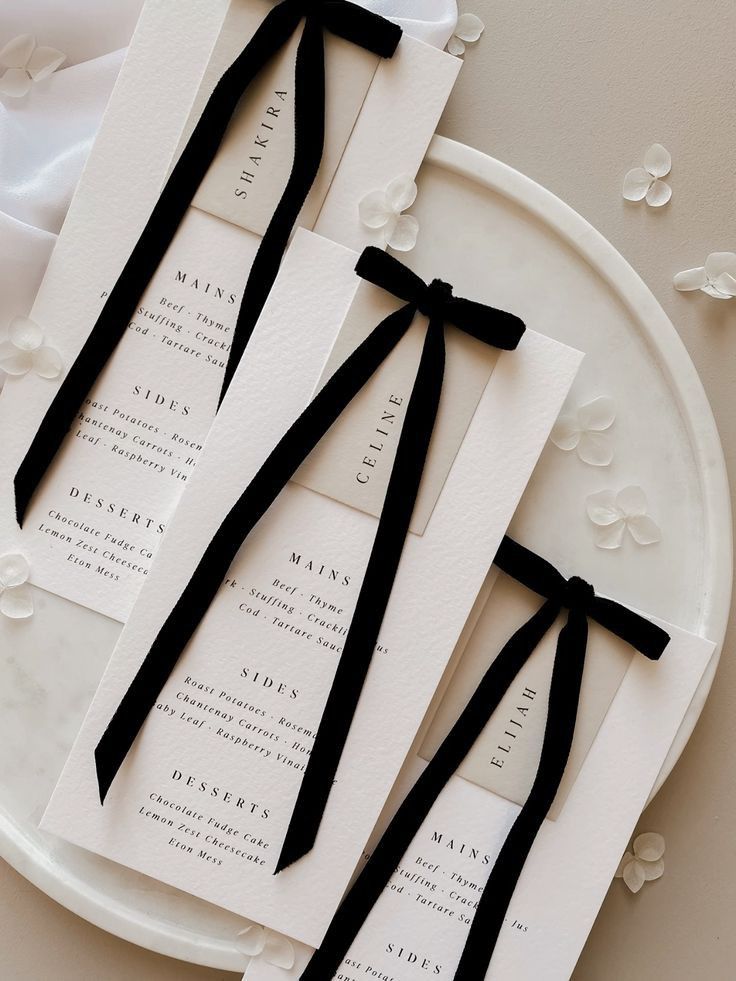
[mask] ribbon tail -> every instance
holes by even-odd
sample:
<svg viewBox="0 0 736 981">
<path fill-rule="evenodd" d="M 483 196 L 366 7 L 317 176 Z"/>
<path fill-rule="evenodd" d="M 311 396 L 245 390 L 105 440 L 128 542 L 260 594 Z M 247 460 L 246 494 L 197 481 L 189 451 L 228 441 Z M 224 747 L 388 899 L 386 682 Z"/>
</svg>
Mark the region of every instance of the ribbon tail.
<svg viewBox="0 0 736 981">
<path fill-rule="evenodd" d="M 266 64 L 290 37 L 301 17 L 289 4 L 280 4 L 268 14 L 242 53 L 224 74 L 213 91 L 140 236 L 109 295 L 89 335 L 55 395 L 14 478 L 17 521 L 21 528 L 31 500 L 71 426 L 79 409 L 125 332 L 141 297 L 158 267 L 215 155 L 243 92 Z"/>
<path fill-rule="evenodd" d="M 275 871 L 279 872 L 306 854 L 313 846 L 368 670 L 392 589 L 418 492 L 440 400 L 445 364 L 444 328 L 441 321 L 431 319 L 401 432 L 376 534 L 343 650 L 309 758 Z"/>
<path fill-rule="evenodd" d="M 360 874 L 335 914 L 320 947 L 314 954 L 301 976 L 300 981 L 324 981 L 335 976 L 373 906 L 380 896 L 446 783 L 455 772 L 479 736 L 511 684 L 557 617 L 560 606 L 548 600 L 525 625 L 515 632 L 489 667 L 469 702 L 395 814 Z"/>
<path fill-rule="evenodd" d="M 587 618 L 582 612 L 572 609 L 558 639 L 551 684 L 544 738 L 537 772 L 532 788 L 501 849 L 480 898 L 459 964 L 454 977 L 456 981 L 484 981 L 507 910 L 523 868 L 538 832 L 557 794 L 569 755 L 575 728 L 587 642 Z"/>
<path fill-rule="evenodd" d="M 297 53 L 295 76 L 295 137 L 293 165 L 287 184 L 256 253 L 243 294 L 219 398 L 221 404 L 252 334 L 275 279 L 292 231 L 317 175 L 323 154 L 325 129 L 325 83 L 324 42 L 322 28 L 317 19 L 307 16 Z"/>
<path fill-rule="evenodd" d="M 102 804 L 117 773 L 178 659 L 210 605 L 243 542 L 312 450 L 406 332 L 414 316 L 414 307 L 407 305 L 385 319 L 340 366 L 279 442 L 221 524 L 174 607 L 161 628 L 130 686 L 123 697 L 95 751 L 98 782 Z"/>
</svg>

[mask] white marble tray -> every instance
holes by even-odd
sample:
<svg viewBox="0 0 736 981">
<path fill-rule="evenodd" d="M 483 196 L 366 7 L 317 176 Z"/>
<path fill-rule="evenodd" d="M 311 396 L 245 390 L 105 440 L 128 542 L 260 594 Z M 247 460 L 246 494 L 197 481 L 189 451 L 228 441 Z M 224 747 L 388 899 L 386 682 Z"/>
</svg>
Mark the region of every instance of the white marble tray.
<svg viewBox="0 0 736 981">
<path fill-rule="evenodd" d="M 722 642 L 731 596 L 731 517 L 724 461 L 714 421 L 698 377 L 675 330 L 650 292 L 621 256 L 587 222 L 543 188 L 499 162 L 462 145 L 436 137 L 420 177 L 420 195 L 413 211 L 421 221 L 419 244 L 407 260 L 425 274 L 440 272 L 463 294 L 504 305 L 523 316 L 525 295 L 548 295 L 548 319 L 529 325 L 582 349 L 588 355 L 572 395 L 578 403 L 603 393 L 615 398 L 619 412 L 613 430 L 617 456 L 609 468 L 591 468 L 551 445 L 546 449 L 511 529 L 522 541 L 593 581 L 602 591 Z M 50 896 L 97 925 L 152 950 L 219 969 L 242 970 L 246 959 L 234 943 L 243 922 L 233 915 L 38 832 L 36 825 L 120 628 L 118 624 L 49 594 L 36 591 L 36 614 L 29 622 L 12 623 L 0 617 L 0 689 L 2 696 L 0 755 L 0 855 Z M 629 483 L 641 483 L 663 532 L 662 543 L 642 550 L 630 540 L 617 553 L 597 550 L 584 507 L 584 495 L 607 487 L 618 489 Z M 716 666 L 716 655 L 659 779 L 660 786 L 685 744 L 705 701 Z"/>
</svg>

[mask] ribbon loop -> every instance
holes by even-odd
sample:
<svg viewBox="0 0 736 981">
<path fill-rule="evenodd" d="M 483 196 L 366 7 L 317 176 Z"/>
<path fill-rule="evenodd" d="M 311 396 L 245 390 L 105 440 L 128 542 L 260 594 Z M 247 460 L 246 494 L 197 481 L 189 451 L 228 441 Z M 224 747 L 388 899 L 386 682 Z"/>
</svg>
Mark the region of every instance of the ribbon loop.
<svg viewBox="0 0 736 981">
<path fill-rule="evenodd" d="M 319 8 L 318 15 L 324 27 L 332 33 L 356 44 L 383 58 L 392 58 L 401 39 L 402 31 L 398 25 L 350 0 L 299 0 L 307 5 Z"/>
<path fill-rule="evenodd" d="M 515 350 L 526 328 L 524 322 L 515 315 L 481 303 L 454 296 L 452 287 L 439 278 L 427 284 L 416 274 L 395 258 L 371 245 L 364 250 L 356 266 L 356 271 L 361 278 L 410 303 L 427 317 L 436 317 L 444 322 L 448 322 L 485 343 L 503 350 Z"/>
<path fill-rule="evenodd" d="M 362 252 L 355 266 L 355 271 L 360 278 L 413 305 L 418 308 L 427 287 L 420 277 L 401 262 L 375 246 L 368 246 Z"/>
<path fill-rule="evenodd" d="M 572 586 L 551 563 L 509 538 L 505 536 L 493 562 L 504 572 L 544 598 L 557 598 L 562 605 L 572 609 L 578 597 L 584 600 L 586 615 L 623 640 L 647 658 L 653 660 L 658 660 L 669 642 L 669 634 L 646 617 L 613 600 L 596 595 L 592 586 L 585 590 L 580 585 Z"/>
</svg>

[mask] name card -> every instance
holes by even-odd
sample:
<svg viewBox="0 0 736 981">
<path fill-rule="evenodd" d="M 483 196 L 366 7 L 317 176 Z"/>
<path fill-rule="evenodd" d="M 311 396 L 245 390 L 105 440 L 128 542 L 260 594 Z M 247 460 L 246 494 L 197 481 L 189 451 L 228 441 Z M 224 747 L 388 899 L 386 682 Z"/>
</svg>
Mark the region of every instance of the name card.
<svg viewBox="0 0 736 981">
<path fill-rule="evenodd" d="M 294 152 L 295 61 L 302 30 L 298 30 L 252 84 L 238 107 L 215 159 L 193 200 L 194 206 L 262 236 L 265 232 L 291 172 Z M 317 177 L 300 216 L 299 223 L 307 228 L 314 225 L 379 64 L 379 57 L 326 31 L 325 38 L 325 149 Z M 231 4 L 205 73 L 203 81 L 185 130 L 187 135 L 199 116 L 206 100 L 220 76 L 235 59 L 273 6 L 272 0 L 249 0 Z M 311 94 L 306 91 L 301 97 L 309 99 Z"/>
<path fill-rule="evenodd" d="M 409 331 L 331 429 L 295 476 L 297 482 L 376 517 L 380 516 L 406 410 L 420 358 L 428 321 L 426 317 L 417 315 Z M 499 351 L 448 324 L 445 328 L 446 362 L 440 407 L 410 527 L 414 534 L 423 533 L 498 358 Z M 358 289 L 326 364 L 317 389 L 383 318 L 401 307 L 401 301 L 367 284 L 361 284 Z"/>
</svg>

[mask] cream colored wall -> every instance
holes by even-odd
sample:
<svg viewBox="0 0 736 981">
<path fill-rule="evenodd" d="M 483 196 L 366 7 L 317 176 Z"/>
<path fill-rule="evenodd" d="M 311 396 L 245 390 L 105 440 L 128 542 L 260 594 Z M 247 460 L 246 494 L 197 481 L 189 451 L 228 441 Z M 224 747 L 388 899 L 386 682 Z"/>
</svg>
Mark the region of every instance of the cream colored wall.
<svg viewBox="0 0 736 981">
<path fill-rule="evenodd" d="M 677 294 L 670 285 L 673 272 L 701 263 L 708 251 L 736 249 L 736 93 L 733 80 L 736 4 L 727 0 L 462 0 L 462 8 L 478 12 L 488 26 L 484 38 L 470 52 L 439 132 L 490 153 L 544 184 L 591 221 L 634 265 L 663 304 L 691 353 L 712 403 L 733 478 L 736 453 L 736 304 Z M 640 829 L 662 831 L 667 841 L 665 877 L 633 897 L 615 881 L 576 971 L 576 981 L 727 981 L 735 976 L 736 845 L 735 820 L 736 672 L 733 623 L 711 698 L 681 762 L 642 819 Z M 175 981 L 212 981 L 236 976 L 171 962 L 106 935 L 60 908 L 3 865 L 0 871 L 0 975 L 3 981 Z M 661 212 L 624 202 L 619 191 L 623 174 L 654 140 L 664 143 L 673 153 L 672 202 Z"/>
</svg>

